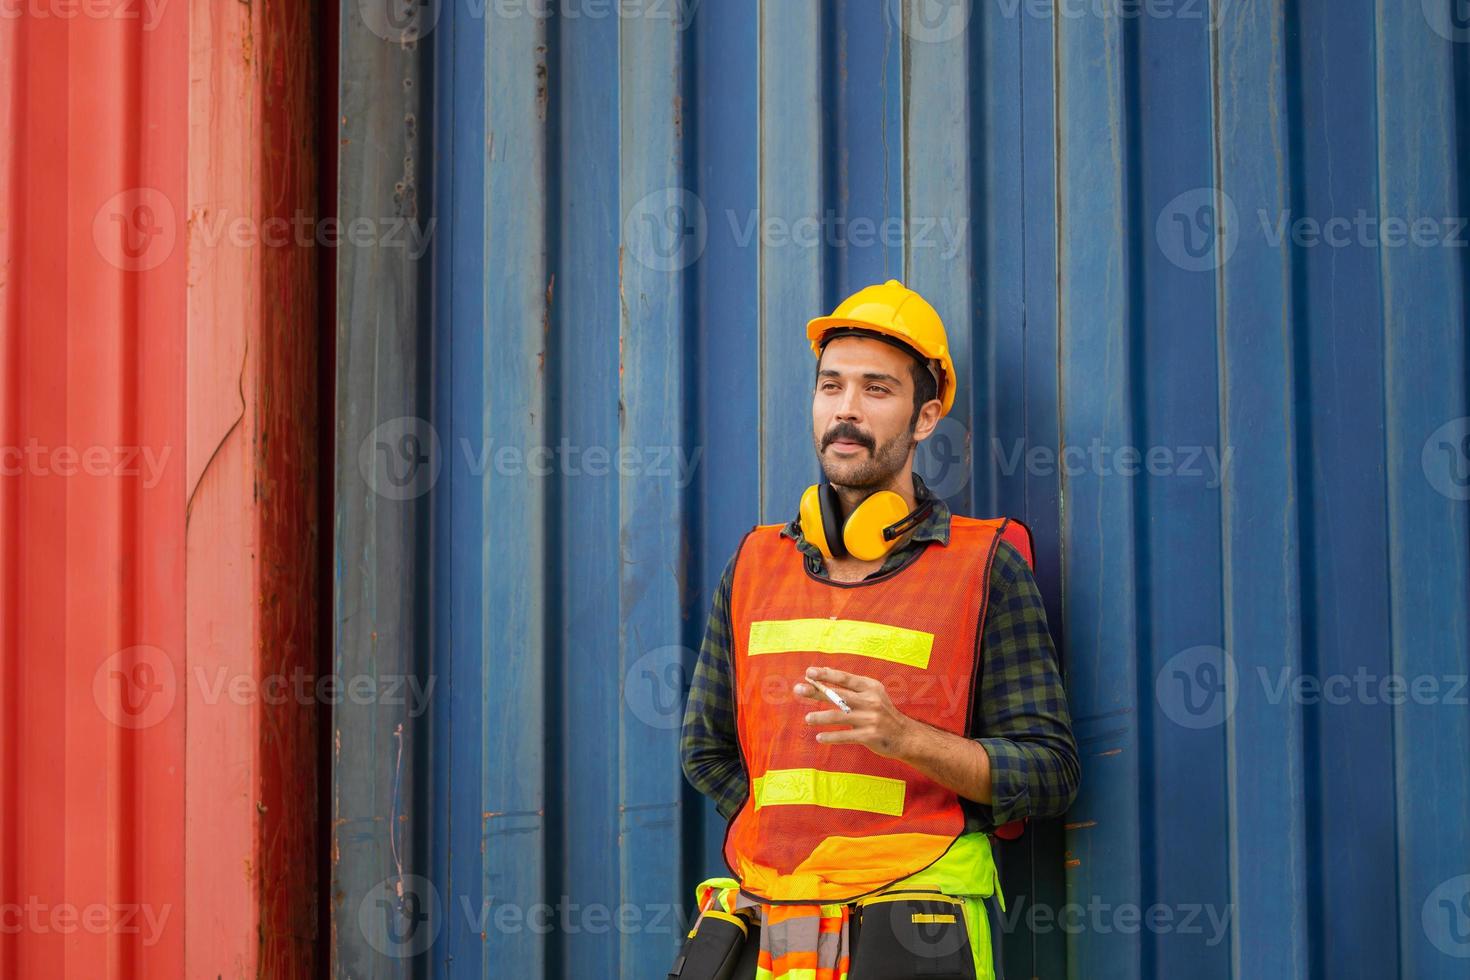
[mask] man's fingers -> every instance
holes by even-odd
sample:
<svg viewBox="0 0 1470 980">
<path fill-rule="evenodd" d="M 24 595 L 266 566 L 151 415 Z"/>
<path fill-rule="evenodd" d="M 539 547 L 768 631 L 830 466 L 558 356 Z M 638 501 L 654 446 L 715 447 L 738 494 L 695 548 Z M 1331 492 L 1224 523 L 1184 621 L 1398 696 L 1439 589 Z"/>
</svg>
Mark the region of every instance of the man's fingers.
<svg viewBox="0 0 1470 980">
<path fill-rule="evenodd" d="M 850 714 L 837 710 L 826 710 L 828 711 L 810 712 L 805 716 L 805 720 L 808 725 L 818 726 L 825 725 L 853 725 Z"/>
<path fill-rule="evenodd" d="M 812 666 L 807 669 L 806 677 L 820 682 L 831 688 L 836 689 L 839 694 L 864 690 L 869 684 L 876 683 L 870 678 L 832 668 Z"/>
</svg>

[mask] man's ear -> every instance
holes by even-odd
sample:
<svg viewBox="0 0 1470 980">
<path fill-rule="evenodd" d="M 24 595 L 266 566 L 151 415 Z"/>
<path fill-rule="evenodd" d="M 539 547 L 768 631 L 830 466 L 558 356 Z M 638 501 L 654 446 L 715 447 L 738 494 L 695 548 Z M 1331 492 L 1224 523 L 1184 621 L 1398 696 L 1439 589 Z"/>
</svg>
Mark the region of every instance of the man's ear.
<svg viewBox="0 0 1470 980">
<path fill-rule="evenodd" d="M 922 442 L 932 435 L 940 420 L 943 409 L 943 403 L 938 399 L 932 399 L 920 407 L 919 416 L 915 424 L 914 435 L 915 442 Z"/>
</svg>

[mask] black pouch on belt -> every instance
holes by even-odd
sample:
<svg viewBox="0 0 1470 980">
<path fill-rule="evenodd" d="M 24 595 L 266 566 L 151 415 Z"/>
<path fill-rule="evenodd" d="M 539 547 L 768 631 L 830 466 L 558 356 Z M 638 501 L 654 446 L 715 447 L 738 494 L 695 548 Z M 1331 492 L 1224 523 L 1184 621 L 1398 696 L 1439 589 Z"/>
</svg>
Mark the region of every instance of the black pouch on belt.
<svg viewBox="0 0 1470 980">
<path fill-rule="evenodd" d="M 745 917 L 714 909 L 702 913 L 691 931 L 667 976 L 669 980 L 731 980 L 748 936 L 748 924 Z"/>
<path fill-rule="evenodd" d="M 962 902 L 938 892 L 906 890 L 880 894 L 857 902 L 849 980 L 904 980 L 908 978 L 926 978 L 930 980 L 973 980 L 976 976 Z"/>
</svg>

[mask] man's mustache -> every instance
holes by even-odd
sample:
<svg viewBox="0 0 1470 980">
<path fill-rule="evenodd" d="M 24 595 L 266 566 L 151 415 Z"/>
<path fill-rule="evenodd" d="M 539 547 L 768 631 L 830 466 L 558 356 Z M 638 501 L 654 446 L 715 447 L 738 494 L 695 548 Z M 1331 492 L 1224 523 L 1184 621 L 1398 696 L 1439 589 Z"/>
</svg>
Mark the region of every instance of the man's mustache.
<svg viewBox="0 0 1470 980">
<path fill-rule="evenodd" d="M 832 442 L 842 439 L 858 443 L 871 451 L 875 448 L 871 438 L 851 424 L 842 424 L 830 431 L 824 438 L 822 449 L 827 448 Z"/>
</svg>

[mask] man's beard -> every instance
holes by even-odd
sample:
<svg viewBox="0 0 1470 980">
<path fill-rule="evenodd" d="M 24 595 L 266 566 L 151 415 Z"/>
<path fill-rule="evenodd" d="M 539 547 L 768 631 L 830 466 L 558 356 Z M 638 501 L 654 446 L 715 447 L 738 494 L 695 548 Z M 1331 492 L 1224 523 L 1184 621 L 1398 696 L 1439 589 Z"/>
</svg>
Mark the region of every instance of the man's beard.
<svg viewBox="0 0 1470 980">
<path fill-rule="evenodd" d="M 914 442 L 912 429 L 903 431 L 888 442 L 878 447 L 866 459 L 859 455 L 847 460 L 829 460 L 819 449 L 818 456 L 826 479 L 834 485 L 859 490 L 869 489 L 876 490 L 889 486 L 905 464 Z M 842 434 L 845 428 L 849 438 L 854 437 L 858 431 L 849 427 L 837 427 L 829 435 Z"/>
</svg>

